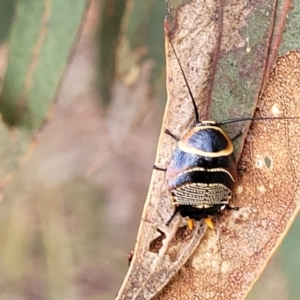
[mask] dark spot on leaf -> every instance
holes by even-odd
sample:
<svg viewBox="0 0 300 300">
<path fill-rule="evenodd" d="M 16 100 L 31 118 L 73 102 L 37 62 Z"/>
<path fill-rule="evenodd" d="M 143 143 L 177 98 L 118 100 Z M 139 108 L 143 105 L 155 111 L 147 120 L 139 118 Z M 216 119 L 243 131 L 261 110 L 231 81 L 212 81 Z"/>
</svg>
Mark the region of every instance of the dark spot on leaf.
<svg viewBox="0 0 300 300">
<path fill-rule="evenodd" d="M 150 242 L 149 251 L 156 253 L 158 253 L 163 244 L 162 242 L 166 237 L 165 233 L 159 229 L 156 230 L 160 233 L 160 236 Z"/>
<path fill-rule="evenodd" d="M 265 164 L 268 169 L 270 169 L 272 164 L 272 162 L 270 158 L 266 156 L 264 159 Z"/>
</svg>

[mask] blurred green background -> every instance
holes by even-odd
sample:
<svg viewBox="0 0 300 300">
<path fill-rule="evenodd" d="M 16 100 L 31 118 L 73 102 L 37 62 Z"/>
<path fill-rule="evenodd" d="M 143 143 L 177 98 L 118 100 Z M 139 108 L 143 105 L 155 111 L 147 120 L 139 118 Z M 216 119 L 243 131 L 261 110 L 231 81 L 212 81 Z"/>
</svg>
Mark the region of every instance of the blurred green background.
<svg viewBox="0 0 300 300">
<path fill-rule="evenodd" d="M 21 1 L 1 0 L 0 5 L 0 110 L 2 117 L 0 128 L 0 186 L 2 191 L 0 201 L 0 299 L 113 299 L 116 294 L 127 271 L 127 253 L 133 248 L 151 174 L 166 96 L 163 21 L 167 9 L 163 0 L 150 0 L 146 2 L 118 0 L 92 1 L 78 0 L 68 3 L 62 0 L 44 1 L 33 0 Z M 255 286 L 248 299 L 298 299 L 300 292 L 298 281 L 300 239 L 299 238 L 300 222 L 298 218 L 280 249 L 269 264 L 262 277 Z"/>
</svg>

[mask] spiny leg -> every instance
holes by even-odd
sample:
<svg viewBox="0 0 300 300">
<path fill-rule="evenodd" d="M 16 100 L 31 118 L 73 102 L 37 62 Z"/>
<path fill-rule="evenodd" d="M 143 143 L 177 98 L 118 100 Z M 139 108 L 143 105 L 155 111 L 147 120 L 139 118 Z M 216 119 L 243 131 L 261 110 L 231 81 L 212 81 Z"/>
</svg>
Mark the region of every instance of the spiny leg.
<svg viewBox="0 0 300 300">
<path fill-rule="evenodd" d="M 174 211 L 169 220 L 167 221 L 166 226 L 170 226 L 169 225 L 178 212 L 180 212 L 179 206 L 177 206 Z"/>
<path fill-rule="evenodd" d="M 239 167 L 237 168 L 238 172 L 240 172 L 241 173 L 246 172 L 247 168 L 245 167 Z"/>
<path fill-rule="evenodd" d="M 180 140 L 177 136 L 173 134 L 167 129 L 166 128 L 165 133 L 169 135 L 178 142 Z M 162 168 L 155 165 L 154 164 L 153 169 L 161 171 L 165 171 L 167 170 L 166 168 Z"/>
<path fill-rule="evenodd" d="M 153 165 L 153 169 L 161 171 L 165 171 L 164 172 L 168 169 L 164 168 L 161 168 L 155 165 Z"/>
<path fill-rule="evenodd" d="M 171 136 L 174 140 L 178 142 L 180 139 L 181 138 L 179 138 L 175 135 L 171 133 L 167 128 L 165 131 L 165 133 Z"/>
<path fill-rule="evenodd" d="M 231 207 L 228 203 L 225 208 L 229 210 L 239 210 L 239 207 L 232 206 Z"/>
</svg>

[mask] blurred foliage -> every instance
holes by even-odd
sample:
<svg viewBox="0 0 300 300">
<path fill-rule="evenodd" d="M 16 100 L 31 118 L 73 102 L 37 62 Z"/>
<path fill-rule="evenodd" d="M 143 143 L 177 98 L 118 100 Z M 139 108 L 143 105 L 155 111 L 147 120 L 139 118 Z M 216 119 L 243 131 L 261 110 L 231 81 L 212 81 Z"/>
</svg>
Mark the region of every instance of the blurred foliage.
<svg viewBox="0 0 300 300">
<path fill-rule="evenodd" d="M 165 72 L 164 67 L 165 63 L 164 50 L 164 43 L 163 22 L 166 11 L 165 2 L 157 0 L 150 0 L 145 3 L 138 0 L 130 1 L 111 1 L 107 0 L 102 2 L 99 35 L 100 54 L 99 61 L 100 93 L 102 96 L 102 102 L 107 104 L 111 97 L 111 88 L 115 80 L 120 79 L 130 72 L 133 66 L 140 66 L 144 60 L 149 59 L 155 62 L 152 73 L 151 83 L 154 88 L 154 92 L 160 96 L 159 98 L 164 99 L 166 94 L 161 87 L 164 77 Z"/>
<path fill-rule="evenodd" d="M 95 130 L 100 139 L 102 134 L 92 121 L 84 118 L 86 105 L 79 109 L 80 120 L 68 118 L 64 121 L 66 134 L 61 136 L 62 130 L 52 130 L 50 141 L 41 139 L 41 129 L 51 127 L 53 121 L 50 117 L 65 69 L 70 66 L 70 59 L 89 5 L 89 0 L 63 1 L 59 0 L 47 1 L 28 0 L 30 1 L 2 1 L 0 5 L 1 11 L 1 43 L 9 46 L 0 55 L 7 66 L 1 76 L 0 110 L 3 118 L 0 124 L 0 184 L 2 190 L 0 213 L 0 237 L 2 241 L 0 248 L 0 299 L 63 299 L 67 298 L 88 299 L 100 298 L 111 299 L 116 292 L 127 268 L 126 253 L 132 242 L 128 235 L 129 229 L 122 228 L 124 237 L 120 239 L 111 234 L 114 221 L 105 213 L 111 204 L 107 203 L 107 195 L 95 178 L 86 175 L 89 161 L 87 140 L 95 139 L 95 145 L 99 145 L 95 137 L 85 136 L 85 131 Z M 113 65 L 116 58 L 123 60 L 117 52 L 119 39 L 137 34 L 138 28 L 147 19 L 142 31 L 143 40 L 128 51 L 127 56 L 144 46 L 145 41 L 151 40 L 151 45 L 136 62 L 138 64 L 149 58 L 158 62 L 152 70 L 153 83 L 164 92 L 164 51 L 162 23 L 165 12 L 164 3 L 157 0 L 148 4 L 147 8 L 151 13 L 139 5 L 135 8 L 134 13 L 139 15 L 139 10 L 143 10 L 143 16 L 136 25 L 132 26 L 134 17 L 127 1 L 116 1 L 115 11 L 112 1 L 99 3 L 95 1 L 89 11 L 89 15 L 97 15 L 97 19 L 88 22 L 91 29 L 99 17 L 109 26 L 104 28 L 100 22 L 98 32 L 103 60 L 108 66 L 106 70 L 101 68 L 102 72 L 111 76 L 111 81 L 103 82 L 109 92 L 118 76 L 117 70 Z M 52 149 L 65 142 L 70 148 L 68 153 L 51 153 Z M 84 75 L 85 70 L 77 69 L 75 86 L 68 86 L 68 90 L 76 90 L 78 83 Z M 64 141 L 64 137 L 74 129 L 80 130 Z M 73 159 L 77 151 L 84 154 L 79 161 Z M 75 103 L 73 98 L 65 103 Z M 84 168 L 79 166 L 85 160 Z M 126 27 L 126 17 L 130 25 Z M 85 103 L 90 103 L 91 99 L 86 99 Z M 100 114 L 97 124 L 101 124 Z M 92 61 L 93 70 L 97 68 Z M 123 248 L 119 248 L 121 241 Z"/>
<path fill-rule="evenodd" d="M 26 162 L 30 156 L 34 160 L 38 156 L 34 148 L 36 134 L 48 117 L 53 105 L 63 73 L 69 62 L 70 54 L 84 18 L 89 1 L 79 0 L 69 2 L 57 0 L 51 1 L 28 0 L 30 1 L 0 1 L 0 45 L 8 44 L 7 51 L 1 51 L 1 60 L 7 67 L 1 75 L 1 85 L 0 108 L 2 116 L 0 124 L 0 163 L 1 167 L 0 184 L 2 190 L 0 214 L 1 231 L 0 263 L 1 267 L 0 284 L 0 299 L 61 299 L 74 280 L 74 271 L 78 262 L 91 266 L 90 257 L 98 257 L 101 253 L 90 253 L 87 244 L 96 243 L 92 249 L 100 249 L 101 240 L 95 232 L 95 228 L 101 228 L 101 209 L 99 205 L 100 189 L 83 182 L 82 178 L 77 182 L 70 182 L 71 191 L 66 187 L 49 188 L 42 184 L 33 183 L 37 171 L 31 172 Z M 85 203 L 80 200 L 87 196 L 89 201 Z"/>
<path fill-rule="evenodd" d="M 0 45 L 4 42 L 7 36 L 13 17 L 13 16 L 15 5 L 16 0 L 2 0 L 0 3 L 0 18 L 1 22 L 0 31 Z"/>
<path fill-rule="evenodd" d="M 5 122 L 9 124 L 30 130 L 36 130 L 42 125 L 53 103 L 57 89 L 59 83 L 80 25 L 86 5 L 86 0 L 76 0 L 71 2 L 56 0 L 51 2 L 45 1 L 28 0 L 17 2 L 16 12 L 9 39 L 10 46 L 8 58 L 8 65 L 4 79 L 4 83 L 2 93 L 0 100 L 0 111 Z"/>
<path fill-rule="evenodd" d="M 113 236 L 113 230 L 108 226 L 109 220 L 103 211 L 105 192 L 97 185 L 80 176 L 71 176 L 70 180 L 53 188 L 40 184 L 38 180 L 33 186 L 26 181 L 39 174 L 36 169 L 24 168 L 19 169 L 29 154 L 37 158 L 36 152 L 31 152 L 35 135 L 47 119 L 55 100 L 65 68 L 70 64 L 69 58 L 85 15 L 87 5 L 89 1 L 81 0 L 68 1 L 56 0 L 50 1 L 52 6 L 47 8 L 49 1 L 29 0 L 24 1 L 4 0 L 0 2 L 0 44 L 6 41 L 10 48 L 7 54 L 8 68 L 1 81 L 4 85 L 0 101 L 0 108 L 4 122 L 0 121 L 0 184 L 3 189 L 3 197 L 0 210 L 0 236 L 1 240 L 0 253 L 0 299 L 93 299 L 101 293 L 102 299 L 111 299 L 116 293 L 127 267 L 123 249 L 116 249 L 117 241 L 107 241 L 107 236 Z M 138 65 L 146 59 L 152 59 L 155 63 L 151 78 L 154 94 L 160 95 L 159 99 L 165 99 L 165 83 L 164 70 L 165 66 L 164 49 L 163 20 L 166 12 L 164 0 L 151 0 L 146 3 L 139 1 L 107 0 L 102 2 L 98 12 L 100 20 L 97 36 L 98 42 L 99 79 L 102 101 L 109 103 L 113 82 L 134 64 Z M 298 237 L 297 233 L 300 229 L 299 218 L 280 250 L 282 269 L 289 280 L 291 299 L 298 299 L 300 288 L 295 280 L 299 271 Z M 111 254 L 115 257 L 124 257 L 124 261 L 116 260 L 115 264 L 107 259 L 107 248 L 112 249 Z M 73 287 L 83 286 L 82 297 L 73 295 Z M 134 240 L 136 231 L 124 232 L 123 242 L 127 240 L 130 233 Z M 116 64 L 117 59 L 121 60 L 121 64 Z"/>
<path fill-rule="evenodd" d="M 121 28 L 121 23 L 125 10 L 126 0 L 118 0 L 114 1 L 108 0 L 104 0 L 99 8 L 100 8 L 100 19 L 101 23 L 99 27 L 99 40 L 98 38 L 100 53 L 99 52 L 100 61 L 99 66 L 100 88 L 100 93 L 102 97 L 103 102 L 107 104 L 110 98 L 111 88 L 114 79 L 115 61 L 115 51 L 117 46 L 118 38 Z"/>
<path fill-rule="evenodd" d="M 279 254 L 279 257 L 282 264 L 282 268 L 283 272 L 287 277 L 287 288 L 290 293 L 290 299 L 295 300 L 299 299 L 300 289 L 299 284 L 300 264 L 299 253 L 298 249 L 300 249 L 300 240 L 299 236 L 300 224 L 300 217 L 298 216 L 289 232 L 281 246 Z"/>
</svg>

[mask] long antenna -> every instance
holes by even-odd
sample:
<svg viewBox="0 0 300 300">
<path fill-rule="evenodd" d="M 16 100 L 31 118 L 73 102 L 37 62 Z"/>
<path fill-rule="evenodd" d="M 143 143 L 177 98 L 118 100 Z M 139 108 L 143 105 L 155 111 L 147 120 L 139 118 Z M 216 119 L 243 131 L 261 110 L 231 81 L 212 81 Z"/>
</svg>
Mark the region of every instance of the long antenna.
<svg viewBox="0 0 300 300">
<path fill-rule="evenodd" d="M 196 124 L 200 123 L 199 115 L 195 100 L 194 98 L 186 77 L 180 62 L 174 47 L 171 40 L 169 40 L 170 43 L 173 50 L 178 63 L 180 68 L 185 82 L 189 92 L 190 97 L 191 97 L 194 109 L 195 114 Z"/>
<path fill-rule="evenodd" d="M 264 120 L 269 120 L 292 119 L 299 119 L 300 117 L 241 117 L 243 118 L 238 118 L 225 120 L 218 123 L 216 124 L 218 125 L 222 125 L 237 122 L 247 121 Z"/>
<path fill-rule="evenodd" d="M 228 119 L 215 124 L 218 125 L 223 125 L 231 123 L 247 121 L 274 120 L 293 119 L 300 119 L 300 117 L 242 117 L 240 118 Z M 200 122 L 199 113 L 196 104 L 196 102 L 193 95 L 189 85 L 183 69 L 172 42 L 169 38 L 169 41 L 174 52 L 176 59 L 178 63 L 185 82 L 188 89 L 189 94 L 191 98 L 194 109 L 195 114 L 196 124 L 202 123 Z"/>
</svg>

